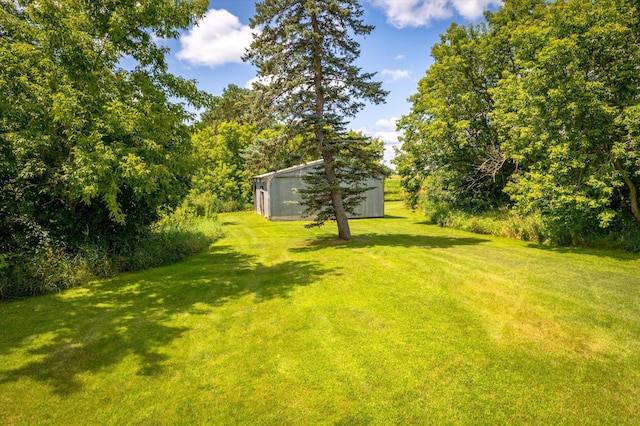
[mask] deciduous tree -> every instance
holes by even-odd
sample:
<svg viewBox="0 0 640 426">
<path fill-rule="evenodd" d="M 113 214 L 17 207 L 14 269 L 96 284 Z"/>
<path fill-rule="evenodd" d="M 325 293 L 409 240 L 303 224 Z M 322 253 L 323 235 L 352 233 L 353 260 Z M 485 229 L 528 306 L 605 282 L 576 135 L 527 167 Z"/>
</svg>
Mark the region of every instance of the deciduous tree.
<svg viewBox="0 0 640 426">
<path fill-rule="evenodd" d="M 513 169 L 512 165 L 505 157 L 500 147 L 501 142 L 491 117 L 494 101 L 490 89 L 495 87 L 503 71 L 509 67 L 512 54 L 508 49 L 504 49 L 485 24 L 464 26 L 452 24 L 441 37 L 441 41 L 432 47 L 433 63 L 419 83 L 418 92 L 410 98 L 412 105 L 411 112 L 399 120 L 398 127 L 403 133 L 402 151 L 395 161 L 403 180 L 403 184 L 410 194 L 409 201 L 415 205 L 417 192 L 424 188 L 429 198 L 463 208 L 481 209 L 502 204 L 507 198 L 502 191 Z"/>
<path fill-rule="evenodd" d="M 207 0 L 117 2 L 102 0 L 18 0 L 0 3 L 0 169 L 1 210 L 3 251 L 22 245 L 17 237 L 34 229 L 55 239 L 64 240 L 70 249 L 84 242 L 112 245 L 129 238 L 156 219 L 159 207 L 178 203 L 187 190 L 189 167 L 184 160 L 190 154 L 189 129 L 185 122 L 190 115 L 183 105 L 173 102 L 171 98 L 181 98 L 197 106 L 203 106 L 208 97 L 197 90 L 194 83 L 169 74 L 165 58 L 166 48 L 156 43 L 155 38 L 176 37 L 180 29 L 187 28 L 203 15 L 208 5 Z"/>
<path fill-rule="evenodd" d="M 232 84 L 223 90 L 222 95 L 213 97 L 211 104 L 208 108 L 202 115 L 198 127 L 216 126 L 223 122 L 234 122 L 242 124 L 257 124 L 264 121 L 263 117 L 259 117 L 259 104 L 258 93 L 250 89 L 244 88 Z"/>
<path fill-rule="evenodd" d="M 613 0 L 569 0 L 553 2 L 538 8 L 536 13 L 521 17 L 511 28 L 511 40 L 517 55 L 517 72 L 507 73 L 493 92 L 496 99 L 495 120 L 506 136 L 502 146 L 508 156 L 519 164 L 519 172 L 507 190 L 519 209 L 526 212 L 541 212 L 558 233 L 583 234 L 599 227 L 609 227 L 626 211 L 639 222 L 638 185 L 640 178 L 638 135 L 638 100 L 640 96 L 640 69 L 637 64 L 640 56 L 640 16 L 636 2 Z M 497 18 L 504 20 L 504 12 L 499 12 Z"/>
<path fill-rule="evenodd" d="M 256 128 L 252 125 L 224 121 L 215 126 L 205 127 L 194 134 L 192 138 L 194 149 L 194 170 L 192 176 L 192 188 L 190 192 L 190 199 L 206 198 L 211 203 L 218 203 L 212 208 L 240 209 L 251 200 L 250 172 L 247 168 L 242 153 L 251 144 L 257 136 Z"/>
</svg>

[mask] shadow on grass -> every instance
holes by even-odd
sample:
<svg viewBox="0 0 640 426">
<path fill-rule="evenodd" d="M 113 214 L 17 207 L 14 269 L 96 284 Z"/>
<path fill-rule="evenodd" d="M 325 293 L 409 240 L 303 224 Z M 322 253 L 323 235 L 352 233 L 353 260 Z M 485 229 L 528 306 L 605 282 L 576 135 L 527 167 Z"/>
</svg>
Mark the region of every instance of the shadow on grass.
<svg viewBox="0 0 640 426">
<path fill-rule="evenodd" d="M 587 248 L 578 247 L 552 246 L 534 243 L 528 243 L 526 247 L 561 254 L 573 254 L 589 256 L 593 256 L 621 261 L 636 261 L 640 260 L 640 253 L 635 253 L 611 250 L 609 249 Z"/>
<path fill-rule="evenodd" d="M 379 246 L 398 247 L 441 248 L 449 248 L 457 246 L 477 245 L 490 240 L 478 238 L 461 238 L 442 236 L 425 236 L 409 234 L 372 234 L 359 235 L 351 240 L 346 241 L 335 238 L 321 238 L 307 241 L 307 246 L 289 249 L 293 252 L 305 252 L 319 250 L 330 247 L 342 249 Z"/>
<path fill-rule="evenodd" d="M 0 340 L 0 355 L 21 360 L 17 362 L 0 364 L 0 384 L 28 380 L 46 383 L 59 395 L 71 394 L 84 388 L 81 376 L 110 369 L 130 357 L 137 367 L 137 375 L 155 375 L 162 371 L 168 359 L 165 349 L 190 329 L 175 321 L 183 315 L 205 315 L 231 300 L 253 295 L 255 304 L 278 298 L 286 298 L 296 287 L 308 285 L 330 271 L 318 263 L 289 261 L 269 266 L 262 265 L 256 257 L 237 252 L 226 246 L 218 246 L 181 264 L 121 276 L 68 292 L 0 305 L 0 328 L 3 336 Z"/>
<path fill-rule="evenodd" d="M 401 216 L 385 214 L 384 217 L 384 219 L 405 219 L 406 221 L 407 217 L 405 216 Z"/>
</svg>

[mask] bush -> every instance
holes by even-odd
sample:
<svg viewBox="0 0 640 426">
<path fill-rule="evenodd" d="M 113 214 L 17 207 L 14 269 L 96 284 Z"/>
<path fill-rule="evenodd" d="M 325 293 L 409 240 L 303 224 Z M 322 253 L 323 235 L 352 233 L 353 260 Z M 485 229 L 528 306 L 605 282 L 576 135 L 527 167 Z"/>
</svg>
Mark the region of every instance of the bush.
<svg viewBox="0 0 640 426">
<path fill-rule="evenodd" d="M 130 241 L 116 252 L 93 246 L 82 247 L 74 253 L 69 253 L 61 243 L 55 245 L 51 242 L 38 246 L 35 250 L 0 254 L 0 300 L 7 300 L 55 292 L 84 284 L 94 279 L 112 276 L 120 272 L 139 270 L 178 262 L 191 255 L 206 249 L 213 240 L 221 235 L 219 223 L 208 218 L 206 230 L 204 225 L 192 217 L 171 215 L 164 218 L 145 232 L 140 233 L 134 241 Z"/>
<path fill-rule="evenodd" d="M 426 216 L 432 222 L 444 227 L 464 230 L 480 234 L 499 236 L 541 243 L 550 242 L 549 235 L 540 216 L 520 216 L 506 208 L 486 211 L 482 213 L 475 214 L 456 209 L 445 203 L 424 202 L 423 206 Z"/>
<path fill-rule="evenodd" d="M 219 225 L 214 232 L 208 235 L 195 230 L 196 220 L 188 217 L 175 215 L 163 219 L 147 234 L 143 236 L 136 242 L 129 246 L 115 257 L 114 261 L 119 272 L 140 270 L 178 262 L 195 253 L 200 252 L 208 247 L 215 237 L 220 235 Z"/>
<path fill-rule="evenodd" d="M 506 207 L 475 214 L 456 209 L 443 202 L 423 201 L 422 205 L 426 216 L 429 221 L 444 227 L 459 229 L 480 234 L 492 235 L 557 246 L 575 246 L 619 250 L 631 252 L 640 252 L 640 226 L 630 218 L 621 218 L 608 229 L 596 227 L 578 232 L 573 228 L 561 228 L 557 226 L 556 222 L 550 221 L 539 214 L 522 215 Z"/>
<path fill-rule="evenodd" d="M 209 192 L 199 193 L 191 192 L 176 211 L 175 215 L 182 217 L 211 218 L 215 218 L 218 213 L 222 213 L 247 210 L 249 207 L 245 201 L 241 200 L 222 200 L 215 194 Z"/>
<path fill-rule="evenodd" d="M 0 270 L 0 300 L 5 300 L 54 292 L 82 284 L 95 277 L 86 259 L 82 254 L 70 255 L 63 250 L 50 247 L 40 247 L 37 251 L 21 253 L 13 253 L 5 263 L 5 267 Z"/>
</svg>

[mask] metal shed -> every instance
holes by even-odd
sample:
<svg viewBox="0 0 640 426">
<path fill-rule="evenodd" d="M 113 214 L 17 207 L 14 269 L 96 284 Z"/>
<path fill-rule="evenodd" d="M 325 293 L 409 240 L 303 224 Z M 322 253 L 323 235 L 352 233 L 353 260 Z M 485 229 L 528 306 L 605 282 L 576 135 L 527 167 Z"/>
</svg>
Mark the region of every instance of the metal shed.
<svg viewBox="0 0 640 426">
<path fill-rule="evenodd" d="M 317 160 L 311 162 L 252 177 L 255 212 L 273 221 L 302 220 L 301 212 L 303 211 L 303 206 L 293 203 L 301 201 L 300 197 L 294 193 L 294 189 L 301 189 L 307 187 L 302 177 L 313 171 L 319 171 L 323 169 L 323 160 Z M 349 218 L 377 218 L 384 217 L 384 176 L 377 179 L 369 179 L 364 185 L 373 188 L 363 194 L 366 199 L 355 209 L 356 215 L 350 215 Z"/>
</svg>

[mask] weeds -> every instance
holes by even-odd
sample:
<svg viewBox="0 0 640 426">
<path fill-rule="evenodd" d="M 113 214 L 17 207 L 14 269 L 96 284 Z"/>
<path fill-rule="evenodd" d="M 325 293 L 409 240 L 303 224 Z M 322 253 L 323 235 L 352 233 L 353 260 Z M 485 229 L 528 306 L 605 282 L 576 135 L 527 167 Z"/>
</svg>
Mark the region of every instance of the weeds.
<svg viewBox="0 0 640 426">
<path fill-rule="evenodd" d="M 98 278 L 110 277 L 120 272 L 139 270 L 178 262 L 191 255 L 202 251 L 221 234 L 220 227 L 215 218 L 199 219 L 184 214 L 167 216 L 127 246 L 109 250 L 102 247 L 85 246 L 73 253 L 68 252 L 62 244 L 55 244 L 50 241 L 42 244 L 32 251 L 4 254 L 0 258 L 0 300 L 7 300 L 55 292 L 81 285 Z"/>
<path fill-rule="evenodd" d="M 429 221 L 444 227 L 458 229 L 481 234 L 505 237 L 555 246 L 573 246 L 620 250 L 631 252 L 640 252 L 640 230 L 637 225 L 627 222 L 621 222 L 613 231 L 605 231 L 601 229 L 595 229 L 588 235 L 581 235 L 572 233 L 568 230 L 550 226 L 542 215 L 521 215 L 505 207 L 480 213 L 471 213 L 453 208 L 447 204 L 428 201 L 424 201 L 423 206 L 426 217 Z"/>
</svg>

